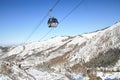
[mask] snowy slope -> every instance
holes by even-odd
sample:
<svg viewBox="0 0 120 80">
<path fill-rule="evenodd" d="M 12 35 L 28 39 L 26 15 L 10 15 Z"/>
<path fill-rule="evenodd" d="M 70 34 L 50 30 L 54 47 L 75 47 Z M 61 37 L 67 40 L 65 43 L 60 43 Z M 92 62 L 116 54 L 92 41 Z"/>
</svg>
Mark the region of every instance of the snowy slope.
<svg viewBox="0 0 120 80">
<path fill-rule="evenodd" d="M 91 40 L 87 41 L 86 45 L 88 46 L 85 46 L 82 50 L 80 49 L 79 53 L 78 52 L 77 56 L 83 56 L 86 60 L 85 59 L 86 62 L 90 60 L 88 59 L 90 59 L 96 56 L 101 52 L 103 51 L 104 52 L 111 48 L 114 48 L 119 47 L 120 49 L 120 35 L 119 37 L 120 31 L 120 23 L 118 23 L 102 31 L 99 31 L 94 33 L 83 35 L 84 36 L 88 37 L 89 38 L 88 36 L 90 35 L 90 39 Z M 79 54 L 80 53 L 85 53 L 83 54 Z M 92 35 L 92 39 L 91 37 Z"/>
<path fill-rule="evenodd" d="M 22 45 L 20 45 L 11 49 L 10 50 L 10 51 L 0 57 L 1 63 L 0 80 L 6 79 L 10 79 L 12 78 L 20 80 L 27 80 L 25 79 L 34 80 L 58 80 L 56 79 L 64 80 L 77 79 L 88 80 L 89 78 L 93 80 L 93 78 L 98 78 L 98 76 L 104 79 L 108 77 L 111 78 L 120 78 L 118 75 L 120 75 L 120 35 L 120 22 L 119 22 L 108 28 L 94 32 L 86 34 L 84 34 L 76 36 L 71 36 L 55 37 L 45 41 L 40 42 L 40 41 Z M 106 73 L 102 72 L 104 71 L 108 72 Z M 110 77 L 111 73 L 113 75 Z M 14 77 L 17 75 L 19 77 Z M 111 61 L 110 59 L 111 56 Z"/>
</svg>

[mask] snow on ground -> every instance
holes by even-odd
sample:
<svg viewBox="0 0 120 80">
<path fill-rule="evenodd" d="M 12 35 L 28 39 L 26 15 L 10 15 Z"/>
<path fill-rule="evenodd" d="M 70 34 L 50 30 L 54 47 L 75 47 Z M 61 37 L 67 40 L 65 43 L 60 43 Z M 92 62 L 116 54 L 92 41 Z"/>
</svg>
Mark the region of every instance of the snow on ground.
<svg viewBox="0 0 120 80">
<path fill-rule="evenodd" d="M 50 78 L 51 77 L 50 74 L 49 74 L 46 72 L 39 71 L 35 69 L 29 69 L 27 72 L 34 76 L 37 80 L 47 80 L 45 79 L 49 77 Z"/>
<path fill-rule="evenodd" d="M 0 80 L 12 80 L 12 79 L 5 75 L 1 74 L 0 75 Z"/>
<path fill-rule="evenodd" d="M 99 31 L 88 34 L 84 34 L 79 36 L 69 37 L 55 37 L 45 41 L 38 42 L 34 42 L 16 47 L 9 52 L 4 56 L 3 57 L 11 56 L 16 54 L 18 56 L 15 59 L 21 58 L 19 59 L 26 57 L 24 58 L 27 58 L 22 61 L 17 63 L 20 63 L 24 69 L 21 68 L 21 70 L 18 65 L 15 66 L 11 69 L 13 69 L 15 74 L 19 73 L 23 74 L 22 77 L 18 77 L 19 79 L 20 80 L 24 80 L 22 79 L 26 78 L 28 72 L 29 79 L 43 80 L 68 80 L 68 79 L 62 71 L 65 71 L 64 69 L 62 70 L 61 66 L 59 65 L 54 67 L 56 71 L 50 72 L 49 70 L 43 71 L 37 70 L 35 67 L 36 65 L 41 63 L 45 61 L 49 61 L 49 60 L 65 54 L 67 52 L 73 50 L 74 47 L 76 48 L 74 52 L 75 52 L 74 55 L 70 55 L 69 60 L 68 62 L 72 62 L 67 64 L 71 66 L 72 66 L 80 62 L 80 60 L 84 59 L 85 61 L 86 62 L 90 60 L 92 58 L 97 55 L 98 52 L 101 52 L 107 50 L 107 48 L 114 48 L 116 45 L 116 47 L 120 46 L 120 43 L 119 45 L 117 44 L 114 45 L 114 43 L 119 43 L 119 38 L 120 38 L 118 34 L 119 34 L 120 29 L 119 27 L 120 23 L 117 23 L 111 27 L 104 30 Z M 103 80 L 107 78 L 120 78 L 120 72 L 97 72 L 97 76 L 100 76 Z M 72 80 L 88 80 L 87 76 L 86 78 L 80 75 L 82 74 L 77 74 L 71 73 L 72 77 L 73 76 Z M 0 80 L 11 80 L 8 76 L 1 74 L 0 75 Z M 115 67 L 120 67 L 120 60 L 116 63 Z M 110 47 L 110 45 L 107 45 L 107 44 L 112 41 L 113 45 Z M 26 70 L 27 73 L 25 73 L 24 68 L 25 69 L 28 68 L 30 69 Z M 60 70 L 58 69 L 61 69 L 61 72 L 56 72 Z M 108 41 L 106 41 L 106 38 L 108 38 Z M 74 46 L 76 46 L 77 44 L 77 47 Z M 1 48 L 0 51 L 1 53 Z M 37 56 L 35 55 L 38 54 Z M 103 40 L 104 38 L 104 42 Z M 101 48 L 102 46 L 102 50 Z M 1 61 L 0 63 L 1 65 Z M 115 69 L 114 67 L 113 69 Z M 105 43 L 102 43 L 103 42 Z"/>
<path fill-rule="evenodd" d="M 117 78 L 115 79 L 120 79 L 120 72 L 105 72 L 107 73 L 103 72 L 105 73 L 101 72 L 97 72 L 97 76 L 101 77 L 102 79 L 103 80 L 104 80 L 108 78 L 112 79 Z"/>
<path fill-rule="evenodd" d="M 72 39 L 72 41 L 67 45 L 76 44 L 80 44 L 84 42 L 85 41 L 87 40 L 85 38 L 80 36 L 76 36 L 76 37 Z"/>
<path fill-rule="evenodd" d="M 94 37 L 101 32 L 99 31 L 100 32 L 95 32 L 88 34 L 90 33 L 83 34 L 81 35 L 88 39 L 90 39 Z"/>
<path fill-rule="evenodd" d="M 120 61 L 119 59 L 115 66 L 118 67 L 119 67 L 120 70 Z"/>
<path fill-rule="evenodd" d="M 55 73 L 49 72 L 43 71 L 45 72 L 41 71 L 40 71 L 32 68 L 27 71 L 27 72 L 33 76 L 34 76 L 36 80 L 61 80 L 65 79 L 63 80 L 68 80 L 68 78 L 67 78 L 63 75 Z M 63 78 L 64 79 L 62 79 L 62 78 Z"/>
<path fill-rule="evenodd" d="M 21 53 L 23 51 L 23 47 L 21 46 L 19 46 L 15 48 L 3 56 L 3 58 L 9 56 Z"/>
<path fill-rule="evenodd" d="M 46 49 L 52 46 L 57 46 L 61 45 L 63 39 L 69 38 L 67 37 L 56 37 L 45 41 L 39 42 L 34 42 L 30 44 L 25 45 L 25 50 L 38 49 L 36 48 L 42 49 L 40 50 Z"/>
</svg>

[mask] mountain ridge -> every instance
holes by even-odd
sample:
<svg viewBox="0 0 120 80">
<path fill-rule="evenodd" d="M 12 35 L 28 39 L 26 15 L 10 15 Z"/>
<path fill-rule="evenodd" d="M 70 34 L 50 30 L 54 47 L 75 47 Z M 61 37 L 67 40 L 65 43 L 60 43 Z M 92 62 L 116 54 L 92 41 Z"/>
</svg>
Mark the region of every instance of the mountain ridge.
<svg viewBox="0 0 120 80">
<path fill-rule="evenodd" d="M 82 80 L 90 80 L 88 79 L 94 80 L 91 78 L 96 78 L 101 77 L 102 79 L 106 79 L 101 75 L 98 74 L 105 74 L 105 73 L 100 70 L 103 69 L 101 70 L 111 71 L 108 69 L 111 69 L 115 71 L 114 76 L 112 77 L 119 78 L 120 80 L 120 77 L 117 75 L 120 75 L 120 72 L 115 72 L 118 71 L 120 70 L 120 22 L 119 22 L 111 26 L 111 27 L 88 34 L 84 34 L 76 36 L 70 36 L 56 37 L 49 39 L 45 41 L 39 42 L 33 42 L 29 44 L 26 44 L 20 45 L 9 50 L 6 54 L 1 57 L 0 58 L 4 65 L 11 65 L 12 63 L 12 67 L 9 69 L 12 69 L 14 72 L 12 74 L 24 73 L 24 75 L 18 76 L 18 80 L 29 78 L 31 80 L 45 80 L 43 79 L 50 80 L 50 79 L 53 80 L 59 79 L 68 80 L 75 78 L 76 79 L 82 78 Z M 4 72 L 8 74 L 7 70 L 7 66 L 6 68 Z M 1 70 L 1 74 L 5 73 L 2 71 Z M 107 77 L 108 74 L 106 74 L 106 77 Z M 28 75 L 28 77 L 25 76 Z M 1 66 L 3 65 L 2 63 Z"/>
</svg>

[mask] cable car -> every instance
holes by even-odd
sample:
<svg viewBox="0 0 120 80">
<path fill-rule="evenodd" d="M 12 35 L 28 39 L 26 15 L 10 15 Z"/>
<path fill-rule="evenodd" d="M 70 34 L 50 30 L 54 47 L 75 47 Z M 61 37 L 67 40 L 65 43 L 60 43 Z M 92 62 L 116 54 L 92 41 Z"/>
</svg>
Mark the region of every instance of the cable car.
<svg viewBox="0 0 120 80">
<path fill-rule="evenodd" d="M 59 23 L 57 19 L 53 17 L 50 17 L 48 21 L 48 27 L 51 28 L 57 27 L 57 26 Z"/>
</svg>

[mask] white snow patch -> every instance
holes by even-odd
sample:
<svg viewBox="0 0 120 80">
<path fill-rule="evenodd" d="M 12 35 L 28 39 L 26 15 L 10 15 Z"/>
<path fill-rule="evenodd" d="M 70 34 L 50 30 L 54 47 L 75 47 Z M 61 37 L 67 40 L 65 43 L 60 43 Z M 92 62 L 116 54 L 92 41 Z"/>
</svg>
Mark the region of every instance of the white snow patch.
<svg viewBox="0 0 120 80">
<path fill-rule="evenodd" d="M 107 72 L 105 73 L 101 72 L 97 72 L 97 76 L 101 77 L 102 79 L 103 80 L 107 78 L 111 78 L 111 79 L 115 78 L 120 79 L 120 72 Z"/>
</svg>

